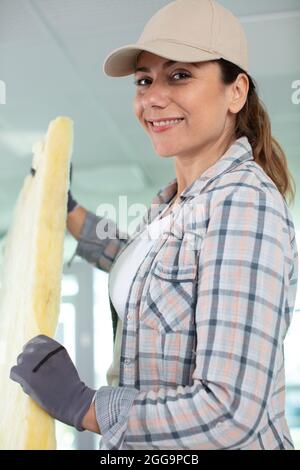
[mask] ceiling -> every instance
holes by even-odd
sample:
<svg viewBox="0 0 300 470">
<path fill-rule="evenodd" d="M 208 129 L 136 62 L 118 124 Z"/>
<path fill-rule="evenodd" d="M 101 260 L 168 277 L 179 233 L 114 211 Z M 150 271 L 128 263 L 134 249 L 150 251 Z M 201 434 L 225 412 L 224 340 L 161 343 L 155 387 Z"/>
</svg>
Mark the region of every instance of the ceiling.
<svg viewBox="0 0 300 470">
<path fill-rule="evenodd" d="M 0 233 L 4 234 L 10 222 L 13 208 L 25 176 L 30 169 L 32 144 L 46 132 L 49 121 L 60 115 L 70 116 L 74 121 L 73 194 L 81 204 L 94 212 L 103 201 L 117 204 L 119 195 L 128 195 L 128 205 L 134 201 L 149 204 L 156 191 L 174 177 L 173 159 L 164 159 L 155 154 L 152 144 L 135 117 L 132 105 L 134 93 L 133 76 L 117 78 L 106 77 L 102 70 L 103 60 L 113 49 L 136 41 L 149 18 L 160 8 L 167 4 L 168 0 L 0 0 L 0 79 L 6 84 L 6 104 L 0 104 Z M 300 78 L 300 0 L 262 0 L 258 1 L 238 0 L 220 0 L 222 4 L 238 16 L 245 29 L 249 44 L 249 58 L 250 72 L 257 82 L 260 95 L 267 108 L 271 118 L 273 133 L 286 151 L 289 167 L 299 188 L 300 184 L 300 106 L 292 103 L 292 83 Z M 297 224 L 300 228 L 300 197 L 298 193 L 295 204 L 291 210 Z"/>
</svg>

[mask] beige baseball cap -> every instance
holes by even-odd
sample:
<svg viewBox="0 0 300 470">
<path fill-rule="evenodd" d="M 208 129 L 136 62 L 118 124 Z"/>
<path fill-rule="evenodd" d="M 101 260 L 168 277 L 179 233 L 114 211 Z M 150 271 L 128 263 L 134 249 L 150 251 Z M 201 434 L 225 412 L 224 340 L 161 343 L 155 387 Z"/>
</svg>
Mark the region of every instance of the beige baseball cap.
<svg viewBox="0 0 300 470">
<path fill-rule="evenodd" d="M 214 0 L 175 0 L 157 11 L 146 24 L 136 44 L 129 44 L 114 50 L 106 57 L 103 66 L 103 70 L 106 75 L 114 77 L 126 76 L 135 73 L 135 68 L 138 55 L 144 50 L 168 59 L 181 62 L 199 62 L 223 58 L 237 65 L 246 72 L 248 71 L 247 39 L 245 33 L 236 17 L 227 9 Z"/>
</svg>

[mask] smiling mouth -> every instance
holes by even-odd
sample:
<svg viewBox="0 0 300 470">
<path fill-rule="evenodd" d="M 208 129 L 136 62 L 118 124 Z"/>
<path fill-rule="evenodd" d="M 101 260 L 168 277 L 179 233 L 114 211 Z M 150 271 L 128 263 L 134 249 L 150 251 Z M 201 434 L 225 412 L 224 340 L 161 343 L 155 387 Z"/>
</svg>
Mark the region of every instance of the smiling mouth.
<svg viewBox="0 0 300 470">
<path fill-rule="evenodd" d="M 184 121 L 184 118 L 178 122 L 174 124 L 160 125 L 156 125 L 156 126 L 150 121 L 146 121 L 148 127 L 149 126 L 153 132 L 160 132 L 174 128 L 179 125 Z"/>
</svg>

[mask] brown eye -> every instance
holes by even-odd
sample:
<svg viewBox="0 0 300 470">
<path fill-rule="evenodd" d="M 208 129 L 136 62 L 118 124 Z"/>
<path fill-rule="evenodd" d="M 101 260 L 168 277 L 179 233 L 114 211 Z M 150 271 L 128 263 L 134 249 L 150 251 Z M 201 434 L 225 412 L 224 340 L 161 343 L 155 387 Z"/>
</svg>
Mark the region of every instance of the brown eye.
<svg viewBox="0 0 300 470">
<path fill-rule="evenodd" d="M 184 72 L 176 72 L 173 76 L 173 77 L 177 75 L 185 76 L 185 79 L 190 77 L 190 75 L 188 73 Z"/>
<path fill-rule="evenodd" d="M 190 77 L 190 75 L 186 72 L 177 72 L 173 74 L 171 78 L 172 78 L 178 75 L 184 76 L 184 80 Z M 145 86 L 140 83 L 143 80 L 149 80 L 149 78 L 147 77 L 143 77 L 141 78 L 133 81 L 136 86 Z M 177 81 L 179 80 L 174 80 Z"/>
<path fill-rule="evenodd" d="M 146 78 L 139 78 L 141 79 L 134 80 L 134 84 L 137 86 L 144 86 L 139 83 L 143 80 L 149 80 Z"/>
</svg>

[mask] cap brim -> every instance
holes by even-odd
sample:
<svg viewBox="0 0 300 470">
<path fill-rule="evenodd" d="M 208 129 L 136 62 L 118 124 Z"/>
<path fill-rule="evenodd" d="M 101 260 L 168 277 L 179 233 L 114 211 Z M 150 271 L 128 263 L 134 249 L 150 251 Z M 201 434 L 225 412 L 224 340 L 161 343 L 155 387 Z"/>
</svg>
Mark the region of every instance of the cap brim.
<svg viewBox="0 0 300 470">
<path fill-rule="evenodd" d="M 219 54 L 186 45 L 158 40 L 151 42 L 151 45 L 143 45 L 136 44 L 126 45 L 120 48 L 113 50 L 105 59 L 103 65 L 103 71 L 107 76 L 118 77 L 130 75 L 135 73 L 136 58 L 140 52 L 145 51 L 158 55 L 167 59 L 182 62 L 198 62 L 219 59 L 223 56 Z"/>
</svg>

